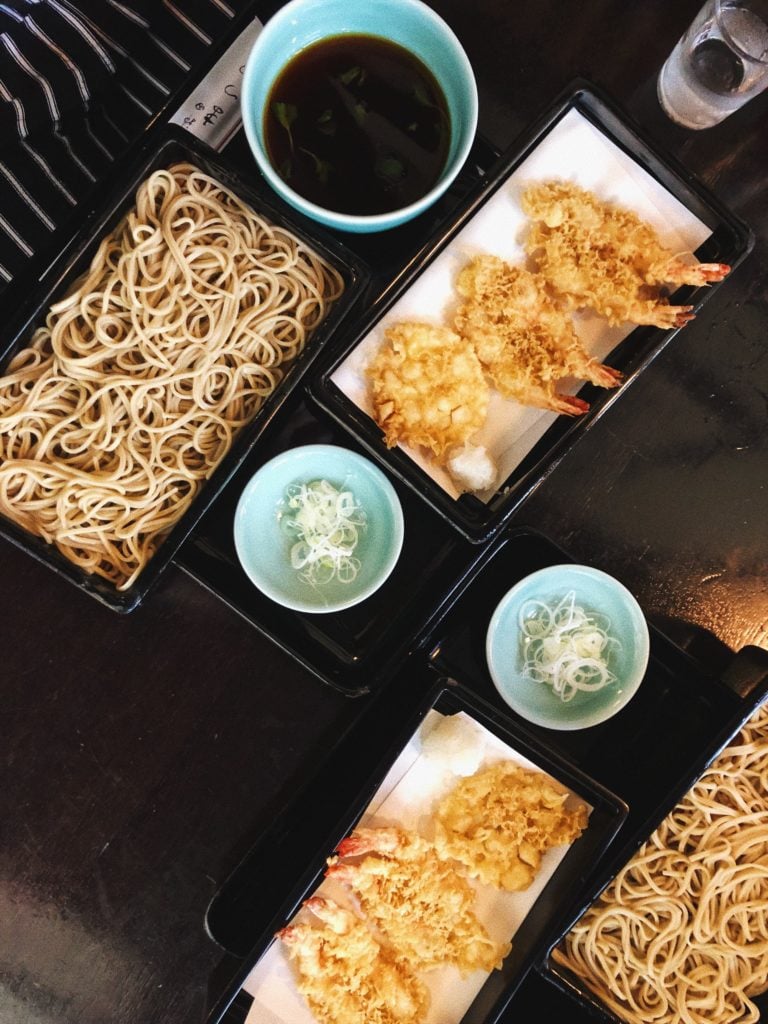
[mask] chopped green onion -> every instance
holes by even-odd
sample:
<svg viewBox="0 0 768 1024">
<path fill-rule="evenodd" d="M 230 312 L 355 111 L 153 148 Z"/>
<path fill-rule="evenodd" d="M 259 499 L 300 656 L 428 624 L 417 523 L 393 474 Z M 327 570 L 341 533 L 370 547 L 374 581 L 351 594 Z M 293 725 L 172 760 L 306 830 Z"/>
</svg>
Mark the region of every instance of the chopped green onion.
<svg viewBox="0 0 768 1024">
<path fill-rule="evenodd" d="M 596 692 L 616 681 L 616 677 L 608 668 L 608 659 L 612 651 L 620 648 L 619 641 L 609 635 L 610 623 L 600 616 L 587 612 L 575 602 L 575 592 L 571 591 L 552 606 L 541 600 L 530 600 L 523 605 L 519 614 L 519 623 L 523 635 L 524 657 L 523 673 L 530 679 L 548 685 L 563 702 L 571 701 L 579 692 Z"/>
<path fill-rule="evenodd" d="M 337 488 L 326 480 L 317 480 L 306 484 L 299 484 L 289 487 L 278 509 L 278 518 L 284 531 L 295 540 L 290 551 L 291 566 L 301 572 L 301 578 L 313 585 L 322 585 L 335 579 L 343 583 L 353 582 L 362 564 L 354 553 L 366 524 L 366 517 L 351 491 Z"/>
</svg>

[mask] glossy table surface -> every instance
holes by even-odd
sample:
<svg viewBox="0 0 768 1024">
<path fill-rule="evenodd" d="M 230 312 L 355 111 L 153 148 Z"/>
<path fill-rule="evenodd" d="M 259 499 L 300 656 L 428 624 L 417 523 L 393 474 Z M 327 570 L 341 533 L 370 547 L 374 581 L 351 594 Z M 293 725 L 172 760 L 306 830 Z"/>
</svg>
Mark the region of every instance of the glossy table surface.
<svg viewBox="0 0 768 1024">
<path fill-rule="evenodd" d="M 178 568 L 172 567 L 141 607 L 127 618 L 113 614 L 4 541 L 0 546 L 0 618 L 4 643 L 0 673 L 3 768 L 0 784 L 0 1016 L 1 1024 L 186 1024 L 203 1018 L 238 966 L 204 931 L 204 914 L 211 898 L 252 843 L 282 809 L 328 747 L 362 714 L 369 698 L 349 699 L 323 684 Z M 577 75 L 584 75 L 617 101 L 659 147 L 669 152 L 753 229 L 754 252 L 705 305 L 696 321 L 672 340 L 517 511 L 514 523 L 539 529 L 579 559 L 613 573 L 634 591 L 651 621 L 715 673 L 745 644 L 768 648 L 768 201 L 768 92 L 716 128 L 696 133 L 669 123 L 655 100 L 655 73 L 699 4 L 600 0 L 514 5 L 498 0 L 432 0 L 463 42 L 478 77 L 481 134 L 501 150 Z M 577 1021 L 580 1014 L 539 977 L 531 976 L 514 999 L 508 1020 L 535 1011 Z M 395 687 L 380 698 L 393 704 L 402 697 Z"/>
</svg>

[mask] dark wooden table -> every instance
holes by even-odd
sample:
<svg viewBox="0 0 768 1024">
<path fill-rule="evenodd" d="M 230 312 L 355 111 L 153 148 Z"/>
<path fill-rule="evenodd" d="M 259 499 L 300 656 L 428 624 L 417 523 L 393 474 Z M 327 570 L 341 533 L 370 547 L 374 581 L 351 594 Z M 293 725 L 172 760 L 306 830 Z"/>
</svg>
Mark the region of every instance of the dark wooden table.
<svg viewBox="0 0 768 1024">
<path fill-rule="evenodd" d="M 0 789 L 0 1016 L 2 1024 L 179 1024 L 200 1020 L 237 967 L 204 932 L 205 908 L 216 890 L 329 746 L 364 711 L 367 698 L 352 700 L 325 686 L 174 566 L 140 609 L 126 618 L 108 611 L 5 542 L 0 544 L 2 778 Z M 617 575 L 636 593 L 651 621 L 714 670 L 747 643 L 768 648 L 768 201 L 768 93 L 719 126 L 699 133 L 678 129 L 658 110 L 654 76 L 699 2 L 627 4 L 618 0 L 543 0 L 529 5 L 493 0 L 432 0 L 460 37 L 477 72 L 481 133 L 502 149 L 577 75 L 585 75 L 615 98 L 654 141 L 674 155 L 755 231 L 757 242 L 750 258 L 643 372 L 516 514 L 516 523 L 536 526 L 581 559 Z M 509 1020 L 552 1011 L 553 1019 L 582 1019 L 544 981 L 531 976 L 515 998 Z"/>
</svg>

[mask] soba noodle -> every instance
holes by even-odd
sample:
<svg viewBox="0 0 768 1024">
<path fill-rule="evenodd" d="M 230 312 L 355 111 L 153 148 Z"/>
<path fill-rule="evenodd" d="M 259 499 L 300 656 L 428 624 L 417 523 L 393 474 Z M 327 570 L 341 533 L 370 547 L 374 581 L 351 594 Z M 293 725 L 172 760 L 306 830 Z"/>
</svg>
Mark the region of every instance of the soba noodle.
<svg viewBox="0 0 768 1024">
<path fill-rule="evenodd" d="M 49 543 L 86 572 L 100 574 L 122 591 L 129 587 L 229 449 L 238 430 L 249 421 L 283 378 L 286 365 L 299 353 L 344 287 L 339 273 L 288 231 L 265 221 L 222 185 L 192 165 L 182 164 L 154 172 L 138 189 L 136 205 L 102 242 L 88 270 L 62 301 L 55 304 L 27 347 L 16 354 L 0 382 L 0 512 Z"/>
<path fill-rule="evenodd" d="M 768 989 L 768 705 L 764 704 L 607 888 L 597 903 L 579 920 L 553 954 L 556 961 L 570 968 L 620 1019 L 635 1024 L 747 1024 L 761 1017 L 750 997 Z"/>
</svg>

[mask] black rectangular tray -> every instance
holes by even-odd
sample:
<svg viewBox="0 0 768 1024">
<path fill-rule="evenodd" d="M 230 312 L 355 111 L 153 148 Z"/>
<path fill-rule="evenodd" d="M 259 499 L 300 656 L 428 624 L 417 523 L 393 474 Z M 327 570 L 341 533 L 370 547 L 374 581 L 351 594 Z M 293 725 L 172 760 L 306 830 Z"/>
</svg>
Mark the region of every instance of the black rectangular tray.
<svg viewBox="0 0 768 1024">
<path fill-rule="evenodd" d="M 722 729 L 699 753 L 692 763 L 689 777 L 671 790 L 641 827 L 630 833 L 611 850 L 605 865 L 607 877 L 595 879 L 582 895 L 581 904 L 570 916 L 561 932 L 550 945 L 541 963 L 537 964 L 538 973 L 561 992 L 579 1005 L 590 1018 L 609 1024 L 626 1024 L 625 1020 L 610 1009 L 585 984 L 579 976 L 555 960 L 552 954 L 554 949 L 583 914 L 594 902 L 606 886 L 691 787 L 724 747 L 728 746 L 768 693 L 768 651 L 751 647 L 742 650 L 730 667 L 729 678 L 737 688 L 750 689 L 741 706 L 724 716 Z M 768 1020 L 768 990 L 750 998 L 759 1011 L 758 1021 Z"/>
<path fill-rule="evenodd" d="M 388 734 L 387 751 L 367 777 L 358 779 L 357 795 L 338 820 L 327 818 L 328 831 L 322 843 L 304 846 L 304 868 L 285 893 L 283 901 L 247 955 L 239 973 L 208 1016 L 209 1024 L 223 1022 L 251 970 L 274 941 L 275 932 L 289 920 L 323 879 L 327 859 L 342 838 L 354 828 L 395 760 L 429 711 L 433 709 L 449 716 L 461 710 L 512 748 L 588 802 L 593 808 L 586 828 L 578 840 L 574 841 L 515 933 L 513 947 L 500 968 L 491 973 L 461 1020 L 462 1024 L 476 1024 L 496 1022 L 565 913 L 584 878 L 609 845 L 628 811 L 622 801 L 513 725 L 506 716 L 453 681 L 436 681 L 413 712 Z M 210 931 L 219 911 L 214 900 L 207 917 Z"/>
<path fill-rule="evenodd" d="M 257 449 L 248 455 L 223 489 L 217 501 L 176 557 L 177 564 L 325 683 L 353 698 L 383 686 L 404 658 L 419 650 L 436 619 L 450 602 L 467 569 L 477 558 L 477 550 L 426 509 L 398 480 L 392 481 L 402 505 L 405 523 L 403 550 L 393 572 L 380 589 L 360 604 L 340 612 L 317 614 L 287 610 L 259 591 L 241 567 L 234 545 L 233 524 L 238 500 L 251 475 L 267 459 L 297 445 L 313 443 L 337 444 L 361 452 L 356 442 L 296 395 L 290 398 Z"/>
<path fill-rule="evenodd" d="M 750 252 L 754 241 L 750 230 L 670 157 L 659 152 L 618 108 L 592 85 L 578 80 L 502 155 L 459 210 L 452 222 L 442 228 L 425 248 L 419 263 L 410 267 L 380 301 L 370 307 L 343 349 L 330 348 L 309 385 L 311 396 L 375 457 L 472 543 L 483 543 L 496 534 L 528 495 L 597 418 L 673 336 L 677 331 L 642 326 L 634 329 L 608 356 L 609 364 L 624 373 L 624 385 L 610 391 L 587 385 L 578 393 L 590 402 L 590 411 L 576 419 L 560 415 L 486 503 L 471 493 L 455 498 L 445 491 L 401 448 L 387 449 L 376 422 L 341 391 L 332 378 L 338 367 L 419 276 L 505 183 L 512 172 L 531 154 L 569 111 L 578 111 L 713 231 L 696 255 L 703 261 L 728 263 L 734 268 Z M 675 292 L 675 300 L 699 309 L 714 287 L 684 287 Z"/>
<path fill-rule="evenodd" d="M 248 425 L 239 432 L 232 447 L 185 514 L 164 539 L 155 554 L 130 588 L 120 592 L 106 580 L 88 575 L 49 545 L 4 517 L 0 517 L 0 534 L 99 601 L 116 611 L 126 613 L 136 608 L 205 512 L 211 506 L 233 472 L 257 442 L 289 394 L 301 383 L 332 334 L 343 323 L 370 280 L 366 266 L 353 252 L 323 230 L 298 217 L 292 217 L 288 208 L 273 201 L 271 193 L 255 173 L 245 174 L 182 129 L 173 126 L 151 133 L 130 164 L 111 183 L 111 190 L 96 207 L 85 213 L 82 227 L 45 272 L 38 285 L 26 297 L 6 330 L 0 348 L 0 368 L 4 368 L 17 350 L 24 345 L 49 308 L 87 266 L 100 241 L 134 203 L 137 187 L 156 169 L 180 161 L 190 161 L 222 182 L 252 207 L 262 211 L 267 219 L 294 232 L 337 268 L 344 277 L 345 291 L 288 370 L 284 379 Z"/>
<path fill-rule="evenodd" d="M 749 645 L 735 654 L 719 676 L 709 676 L 701 666 L 651 626 L 651 658 L 638 694 L 612 720 L 579 732 L 558 732 L 527 724 L 533 734 L 625 800 L 631 811 L 608 855 L 586 884 L 573 914 L 536 969 L 568 996 L 577 998 L 587 1012 L 613 1024 L 622 1024 L 569 971 L 552 961 L 550 951 L 669 812 L 768 695 L 768 652 Z M 430 659 L 437 671 L 461 676 L 474 690 L 489 699 L 499 700 L 485 662 L 485 637 L 487 626 L 496 604 L 520 576 L 548 564 L 569 560 L 567 554 L 534 533 L 520 533 L 500 540 L 477 562 L 459 598 L 443 618 L 434 636 Z M 768 1006 L 768 997 L 762 996 L 757 1005 Z"/>
<path fill-rule="evenodd" d="M 287 789 L 295 794 L 266 831 L 253 835 L 253 846 L 214 897 L 207 914 L 207 928 L 214 939 L 233 956 L 245 958 L 279 908 L 278 904 L 304 868 L 308 852 L 325 847 L 337 822 L 357 798 L 362 783 L 389 752 L 392 737 L 419 705 L 430 679 L 457 679 L 532 742 L 563 758 L 622 799 L 630 810 L 608 853 L 582 878 L 564 915 L 571 924 L 643 841 L 768 693 L 768 652 L 746 647 L 717 675 L 712 674 L 651 626 L 651 655 L 646 675 L 637 696 L 610 721 L 580 732 L 556 732 L 523 722 L 504 704 L 493 685 L 485 660 L 485 636 L 492 611 L 505 592 L 523 577 L 545 566 L 571 561 L 569 554 L 535 531 L 519 528 L 498 538 L 465 574 L 463 584 L 416 656 L 407 658 L 387 685 L 366 700 L 358 717 L 321 763 L 307 764 L 301 778 L 288 781 Z M 231 1007 L 227 1024 L 247 1012 L 251 997 L 230 993 Z M 536 1007 L 527 1005 L 528 985 L 512 1001 L 511 1010 L 534 1011 Z M 561 999 L 563 1020 L 578 1009 L 569 997 L 556 991 L 555 1002 Z M 543 951 L 535 966 L 539 971 L 548 951 Z M 268 891 L 262 883 L 265 877 L 273 882 Z"/>
<path fill-rule="evenodd" d="M 403 659 L 419 648 L 430 627 L 450 600 L 468 565 L 474 562 L 479 552 L 397 479 L 392 480 L 402 504 L 406 526 L 403 551 L 394 571 L 381 590 L 360 605 L 335 614 L 314 615 L 285 610 L 256 589 L 239 564 L 233 541 L 233 521 L 236 504 L 248 479 L 263 462 L 289 448 L 306 443 L 335 443 L 364 453 L 362 446 L 314 403 L 306 400 L 306 386 L 286 400 L 257 449 L 246 457 L 175 558 L 175 563 L 323 681 L 348 696 L 360 696 L 380 687 Z M 420 265 L 426 241 L 476 187 L 478 180 L 499 155 L 485 139 L 477 138 L 464 169 L 440 203 L 413 222 L 389 232 L 347 239 L 371 273 L 358 309 L 366 309 L 382 300 L 405 267 Z M 241 131 L 227 147 L 226 156 L 239 166 L 247 166 L 251 157 Z M 353 328 L 348 318 L 340 344 Z"/>
<path fill-rule="evenodd" d="M 628 802 L 631 811 L 620 836 L 623 846 L 615 856 L 628 858 L 768 693 L 768 652 L 750 646 L 736 653 L 720 675 L 712 675 L 650 624 L 650 661 L 638 692 L 622 710 L 602 724 L 576 731 L 557 731 L 529 723 L 508 708 L 509 716 L 532 734 Z M 484 699 L 506 706 L 493 684 L 486 662 L 486 632 L 495 607 L 516 581 L 544 566 L 574 561 L 566 552 L 533 530 L 519 529 L 497 539 L 466 575 L 462 590 L 431 635 L 427 656 L 436 672 L 461 679 Z"/>
</svg>

